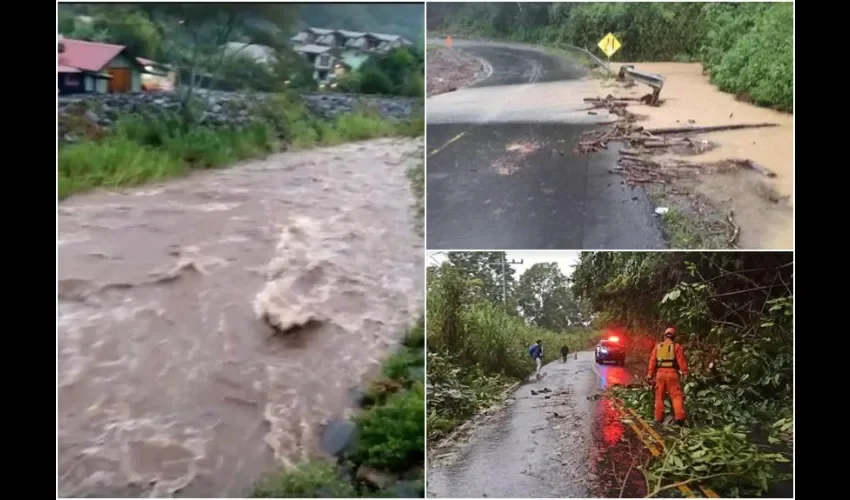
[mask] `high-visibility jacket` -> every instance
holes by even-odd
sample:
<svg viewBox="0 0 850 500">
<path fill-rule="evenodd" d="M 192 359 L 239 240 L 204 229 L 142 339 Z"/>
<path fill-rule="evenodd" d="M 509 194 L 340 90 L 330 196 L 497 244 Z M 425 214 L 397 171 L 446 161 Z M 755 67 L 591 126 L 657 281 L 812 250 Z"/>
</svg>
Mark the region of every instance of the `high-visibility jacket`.
<svg viewBox="0 0 850 500">
<path fill-rule="evenodd" d="M 658 368 L 671 368 L 677 370 L 683 375 L 687 375 L 688 369 L 682 346 L 671 341 L 666 341 L 656 345 L 653 350 L 649 358 L 648 369 L 648 375 L 653 378 Z"/>
</svg>

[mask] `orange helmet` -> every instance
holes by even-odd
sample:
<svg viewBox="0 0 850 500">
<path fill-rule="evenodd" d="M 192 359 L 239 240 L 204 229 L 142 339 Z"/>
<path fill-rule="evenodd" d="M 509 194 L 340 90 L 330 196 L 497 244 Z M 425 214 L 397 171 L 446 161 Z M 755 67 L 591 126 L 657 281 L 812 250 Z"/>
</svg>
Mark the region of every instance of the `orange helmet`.
<svg viewBox="0 0 850 500">
<path fill-rule="evenodd" d="M 669 327 L 665 330 L 664 335 L 666 337 L 674 337 L 676 333 L 675 328 L 671 327 Z"/>
</svg>

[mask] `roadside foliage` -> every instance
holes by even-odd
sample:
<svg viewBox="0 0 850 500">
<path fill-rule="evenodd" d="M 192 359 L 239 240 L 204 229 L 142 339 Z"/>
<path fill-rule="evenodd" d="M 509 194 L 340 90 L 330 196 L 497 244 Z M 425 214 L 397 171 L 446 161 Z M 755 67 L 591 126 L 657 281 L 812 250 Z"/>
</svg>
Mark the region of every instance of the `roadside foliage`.
<svg viewBox="0 0 850 500">
<path fill-rule="evenodd" d="M 678 341 L 685 347 L 690 373 L 684 385 L 689 425 L 668 437 L 667 453 L 646 465 L 651 494 L 671 483 L 699 480 L 725 497 L 766 495 L 772 485 L 790 479 L 790 462 L 793 451 L 793 258 L 792 252 L 688 253 L 605 253 L 584 253 L 573 275 L 573 292 L 600 314 L 597 322 L 618 325 L 633 336 L 634 355 L 644 360 L 666 325 L 676 325 Z M 651 422 L 654 395 L 643 387 L 614 387 L 613 393 Z"/>
</svg>

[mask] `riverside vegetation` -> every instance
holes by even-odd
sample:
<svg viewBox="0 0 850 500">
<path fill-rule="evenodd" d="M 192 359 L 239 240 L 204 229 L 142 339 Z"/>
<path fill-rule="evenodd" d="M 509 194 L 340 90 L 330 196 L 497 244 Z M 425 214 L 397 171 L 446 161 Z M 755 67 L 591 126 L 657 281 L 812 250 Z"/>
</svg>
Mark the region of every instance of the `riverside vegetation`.
<svg viewBox="0 0 850 500">
<path fill-rule="evenodd" d="M 467 35 L 529 43 L 558 48 L 570 45 L 587 48 L 602 57 L 596 46 L 600 38 L 610 31 L 623 43 L 622 48 L 613 56 L 612 61 L 643 62 L 660 61 L 701 62 L 712 83 L 722 90 L 759 105 L 793 112 L 794 94 L 793 45 L 794 7 L 792 2 L 766 3 L 651 3 L 639 2 L 617 3 L 509 3 L 454 3 L 432 4 L 427 11 L 429 30 L 459 37 Z"/>
<path fill-rule="evenodd" d="M 82 142 L 60 146 L 58 165 L 59 182 L 58 191 L 60 199 L 76 193 L 99 187 L 111 188 L 131 186 L 187 174 L 192 170 L 222 167 L 244 160 L 263 156 L 289 148 L 300 149 L 389 136 L 421 136 L 424 132 L 424 118 L 421 114 L 405 121 L 385 119 L 373 110 L 365 109 L 328 119 L 311 114 L 295 94 L 283 93 L 265 100 L 252 111 L 252 122 L 244 126 L 203 126 L 193 120 L 188 123 L 177 114 L 162 112 L 150 117 L 130 116 L 120 118 L 108 132 L 93 126 L 83 118 L 69 126 L 81 128 Z"/>
<path fill-rule="evenodd" d="M 380 376 L 369 385 L 362 398 L 362 409 L 353 419 L 353 430 L 350 438 L 336 454 L 336 462 L 320 459 L 302 463 L 290 470 L 270 474 L 259 482 L 253 493 L 252 497 L 279 498 L 424 497 L 424 455 L 425 425 L 424 352 L 425 344 L 424 321 L 421 316 L 407 334 L 400 349 L 385 362 Z"/>
</svg>

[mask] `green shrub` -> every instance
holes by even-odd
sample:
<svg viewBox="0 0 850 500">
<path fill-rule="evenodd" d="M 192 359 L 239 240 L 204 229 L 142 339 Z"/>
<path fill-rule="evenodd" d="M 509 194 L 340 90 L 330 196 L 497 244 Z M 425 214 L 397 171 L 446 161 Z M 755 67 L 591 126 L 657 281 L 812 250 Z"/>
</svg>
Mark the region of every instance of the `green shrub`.
<svg viewBox="0 0 850 500">
<path fill-rule="evenodd" d="M 324 461 L 317 461 L 313 462 L 305 462 L 290 470 L 269 475 L 259 482 L 251 496 L 255 498 L 349 498 L 358 496 L 356 490 L 350 481 L 342 477 L 332 464 Z"/>
<path fill-rule="evenodd" d="M 383 405 L 371 407 L 355 418 L 359 433 L 359 440 L 353 457 L 355 461 L 375 468 L 392 471 L 404 470 L 422 463 L 424 459 L 424 438 L 425 428 L 424 387 L 421 382 L 415 382 L 409 391 L 399 392 L 390 396 Z"/>
<path fill-rule="evenodd" d="M 738 38 L 732 46 L 710 70 L 711 80 L 722 90 L 737 94 L 759 105 L 768 106 L 787 111 L 793 111 L 794 94 L 793 33 L 793 5 L 789 3 L 776 3 L 761 12 L 750 30 Z"/>
<path fill-rule="evenodd" d="M 410 381 L 417 377 L 413 375 L 416 367 L 422 367 L 424 364 L 423 354 L 421 349 L 401 349 L 392 355 L 383 365 L 383 374 L 387 377 L 393 380 L 404 382 Z"/>
<path fill-rule="evenodd" d="M 342 114 L 335 119 L 333 127 L 342 138 L 355 141 L 387 136 L 393 134 L 395 130 L 393 124 L 373 114 L 361 111 L 362 112 Z"/>
<path fill-rule="evenodd" d="M 392 93 L 393 88 L 393 84 L 389 77 L 384 73 L 377 69 L 367 69 L 360 74 L 358 82 L 359 82 L 359 91 L 368 94 L 377 94 L 388 95 Z"/>
<path fill-rule="evenodd" d="M 420 315 L 416 322 L 408 330 L 403 340 L 403 345 L 410 348 L 415 348 L 422 349 L 425 345 L 425 338 L 424 317 Z"/>
<path fill-rule="evenodd" d="M 151 148 L 119 136 L 115 136 L 99 141 L 89 141 L 70 145 L 60 148 L 58 157 L 59 195 L 60 199 L 76 192 L 96 187 L 113 187 L 131 186 L 184 174 L 187 169 L 181 158 L 169 151 Z"/>
</svg>

